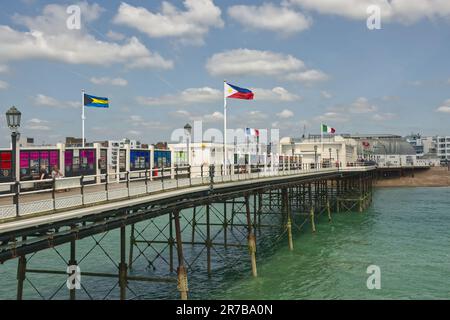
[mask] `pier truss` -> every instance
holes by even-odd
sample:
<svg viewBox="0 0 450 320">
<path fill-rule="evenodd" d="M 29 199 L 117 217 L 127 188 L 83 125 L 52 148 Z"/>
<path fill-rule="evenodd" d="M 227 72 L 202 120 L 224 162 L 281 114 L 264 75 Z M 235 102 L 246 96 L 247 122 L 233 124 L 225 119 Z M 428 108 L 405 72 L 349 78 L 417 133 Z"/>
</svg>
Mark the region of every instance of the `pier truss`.
<svg viewBox="0 0 450 320">
<path fill-rule="evenodd" d="M 249 276 L 265 276 L 258 273 L 258 262 L 270 253 L 270 249 L 285 244 L 292 251 L 295 247 L 293 234 L 302 229 L 314 233 L 319 227 L 317 218 L 323 215 L 332 223 L 332 213 L 353 211 L 362 212 L 371 205 L 374 171 L 363 172 L 329 173 L 311 177 L 289 178 L 269 183 L 265 182 L 238 185 L 227 188 L 196 191 L 101 213 L 9 232 L 0 235 L 0 263 L 10 264 L 17 262 L 17 291 L 15 295 L 17 299 L 89 299 L 196 298 L 196 286 L 203 281 L 210 281 L 219 274 L 247 271 Z"/>
</svg>

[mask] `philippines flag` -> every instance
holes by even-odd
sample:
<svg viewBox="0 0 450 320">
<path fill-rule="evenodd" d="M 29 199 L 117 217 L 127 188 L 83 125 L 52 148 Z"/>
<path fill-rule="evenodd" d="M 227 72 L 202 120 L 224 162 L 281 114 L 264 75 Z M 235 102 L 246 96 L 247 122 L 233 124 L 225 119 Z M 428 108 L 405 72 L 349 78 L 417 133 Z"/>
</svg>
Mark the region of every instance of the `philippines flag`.
<svg viewBox="0 0 450 320">
<path fill-rule="evenodd" d="M 242 99 L 249 100 L 253 100 L 254 96 L 254 94 L 251 90 L 243 88 L 238 87 L 230 84 L 226 82 L 224 82 L 224 94 L 225 98 Z"/>
</svg>

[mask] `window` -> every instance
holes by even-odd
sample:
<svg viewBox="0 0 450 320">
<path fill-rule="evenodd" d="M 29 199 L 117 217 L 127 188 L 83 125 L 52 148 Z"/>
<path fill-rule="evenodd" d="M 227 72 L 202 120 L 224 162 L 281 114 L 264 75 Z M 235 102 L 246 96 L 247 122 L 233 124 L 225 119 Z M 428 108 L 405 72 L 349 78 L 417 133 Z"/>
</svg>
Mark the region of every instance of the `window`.
<svg viewBox="0 0 450 320">
<path fill-rule="evenodd" d="M 49 174 L 51 171 L 53 166 L 57 166 L 59 169 L 60 154 L 59 150 L 35 150 L 31 151 L 25 150 L 20 150 L 20 177 L 24 180 L 35 179 L 39 178 L 41 168 L 46 170 Z"/>
<path fill-rule="evenodd" d="M 171 152 L 169 151 L 154 151 L 154 166 L 157 168 L 166 167 L 170 167 L 171 165 Z"/>
<path fill-rule="evenodd" d="M 127 157 L 126 150 L 123 150 L 123 149 L 119 151 L 119 171 L 122 172 L 126 172 L 126 165 Z"/>
<path fill-rule="evenodd" d="M 145 170 L 150 169 L 150 151 L 145 151 L 131 150 L 130 153 L 130 170 L 132 171 Z"/>
<path fill-rule="evenodd" d="M 0 182 L 8 182 L 12 180 L 12 153 L 11 151 L 7 151 L 5 152 L 0 152 Z"/>
<path fill-rule="evenodd" d="M 175 163 L 178 164 L 186 164 L 188 163 L 187 158 L 187 152 L 183 151 L 178 151 L 174 153 L 175 157 Z"/>
<path fill-rule="evenodd" d="M 95 175 L 96 173 L 96 149 L 74 149 L 72 150 L 65 150 L 65 175 L 68 177 Z"/>
</svg>

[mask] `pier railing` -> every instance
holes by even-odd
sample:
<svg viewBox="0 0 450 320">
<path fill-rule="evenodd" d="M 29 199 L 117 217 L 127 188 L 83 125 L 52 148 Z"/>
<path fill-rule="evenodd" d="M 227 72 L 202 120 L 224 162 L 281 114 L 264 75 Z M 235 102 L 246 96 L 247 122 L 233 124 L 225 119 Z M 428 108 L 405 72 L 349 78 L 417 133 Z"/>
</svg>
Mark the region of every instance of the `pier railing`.
<svg viewBox="0 0 450 320">
<path fill-rule="evenodd" d="M 43 213 L 47 213 L 104 203 L 110 201 L 119 201 L 184 188 L 244 181 L 266 178 L 318 173 L 334 172 L 363 169 L 364 164 L 358 163 L 350 163 L 345 167 L 335 165 L 282 163 L 278 165 L 265 164 L 261 165 L 246 165 L 178 166 L 158 168 L 147 170 L 74 177 L 68 177 L 0 184 L 0 220 L 5 219 Z"/>
</svg>

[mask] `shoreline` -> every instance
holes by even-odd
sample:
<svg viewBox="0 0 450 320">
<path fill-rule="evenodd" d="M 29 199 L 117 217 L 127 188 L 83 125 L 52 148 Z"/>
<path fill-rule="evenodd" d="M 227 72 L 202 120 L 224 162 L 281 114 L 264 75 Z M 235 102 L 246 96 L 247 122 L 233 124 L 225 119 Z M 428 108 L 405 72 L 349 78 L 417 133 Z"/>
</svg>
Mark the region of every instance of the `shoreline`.
<svg viewBox="0 0 450 320">
<path fill-rule="evenodd" d="M 379 188 L 402 187 L 406 188 L 423 187 L 450 187 L 450 171 L 445 167 L 433 167 L 424 171 L 415 172 L 414 177 L 408 176 L 391 178 L 379 179 L 374 182 L 374 187 Z"/>
</svg>

